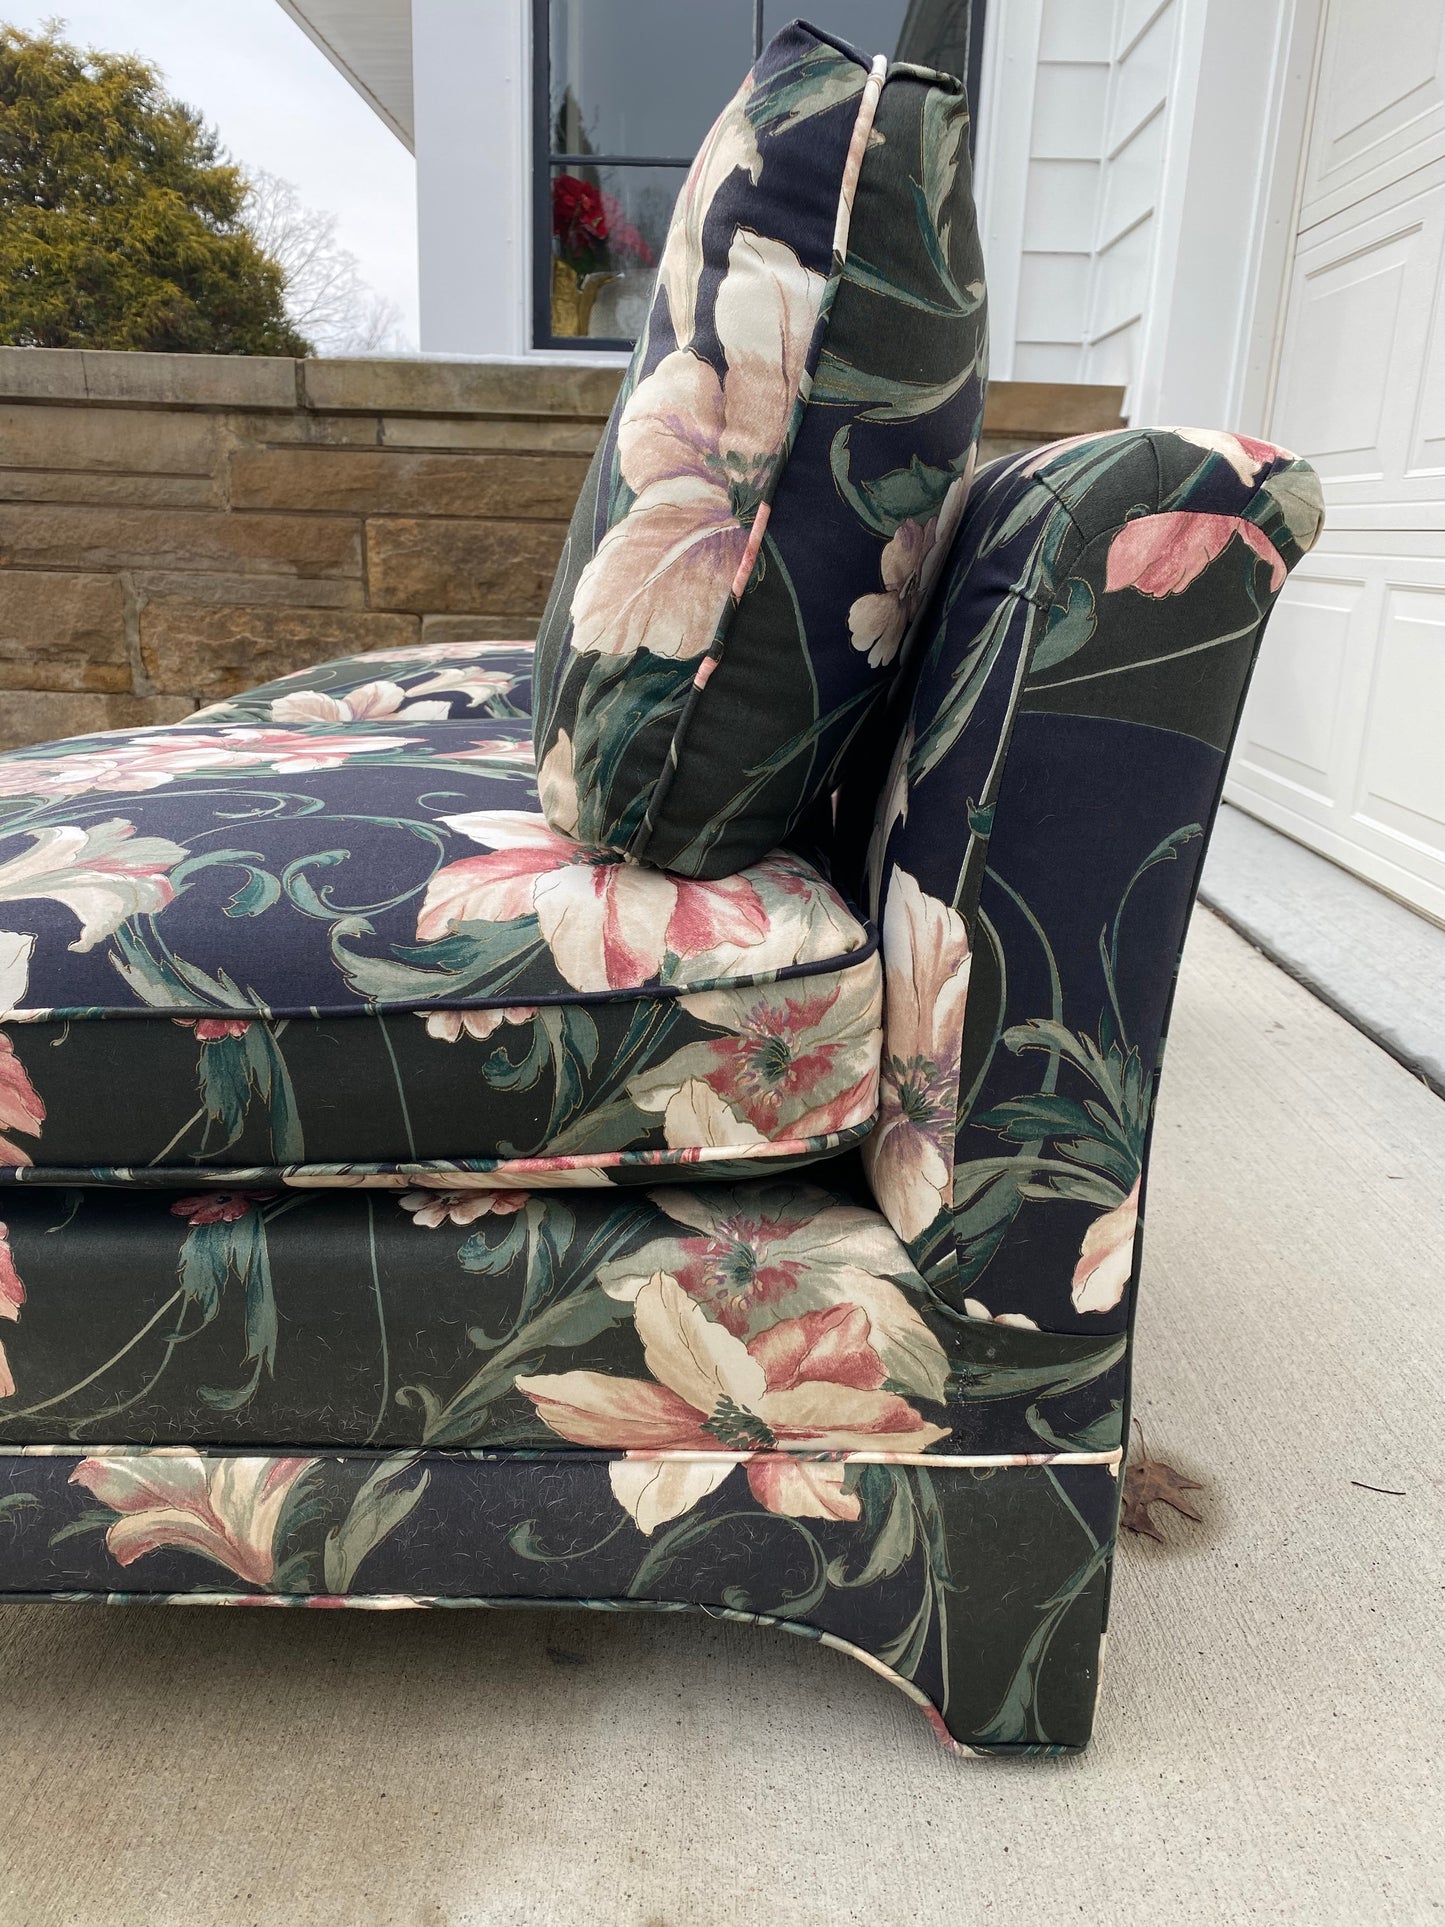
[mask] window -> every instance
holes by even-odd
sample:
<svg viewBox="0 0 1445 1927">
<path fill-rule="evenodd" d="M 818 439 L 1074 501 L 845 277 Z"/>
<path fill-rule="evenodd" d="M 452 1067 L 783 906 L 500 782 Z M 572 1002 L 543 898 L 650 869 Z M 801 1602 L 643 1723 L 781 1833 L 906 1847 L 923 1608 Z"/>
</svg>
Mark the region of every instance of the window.
<svg viewBox="0 0 1445 1927">
<path fill-rule="evenodd" d="M 643 323 L 655 269 L 678 190 L 706 131 L 765 42 L 798 14 L 797 0 L 534 0 L 534 343 L 545 348 L 629 349 Z M 816 0 L 805 12 L 810 22 L 867 52 L 892 50 L 895 57 L 965 75 L 976 111 L 985 0 Z"/>
</svg>

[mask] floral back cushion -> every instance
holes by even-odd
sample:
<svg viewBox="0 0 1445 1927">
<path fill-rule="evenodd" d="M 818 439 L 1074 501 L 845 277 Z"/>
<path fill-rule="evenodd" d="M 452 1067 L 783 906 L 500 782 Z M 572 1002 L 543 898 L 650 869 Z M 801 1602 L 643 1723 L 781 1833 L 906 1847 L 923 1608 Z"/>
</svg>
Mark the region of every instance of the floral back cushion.
<svg viewBox="0 0 1445 1927">
<path fill-rule="evenodd" d="M 811 802 L 831 788 L 840 759 L 892 679 L 906 634 L 960 521 L 981 426 L 986 328 L 982 271 L 970 183 L 967 104 L 959 81 L 917 68 L 872 62 L 796 23 L 770 44 L 708 136 L 678 200 L 647 325 L 579 501 L 538 643 L 533 717 L 544 808 L 554 829 L 649 864 L 709 878 L 733 873 L 779 845 Z"/>
</svg>

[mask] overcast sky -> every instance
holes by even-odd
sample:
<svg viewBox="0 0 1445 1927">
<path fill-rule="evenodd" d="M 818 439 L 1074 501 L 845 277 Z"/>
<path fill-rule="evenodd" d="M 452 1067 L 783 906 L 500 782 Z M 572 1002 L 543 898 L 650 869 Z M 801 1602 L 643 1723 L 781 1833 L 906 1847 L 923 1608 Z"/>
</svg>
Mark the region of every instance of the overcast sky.
<svg viewBox="0 0 1445 1927">
<path fill-rule="evenodd" d="M 67 37 L 79 43 L 138 54 L 162 68 L 171 90 L 214 125 L 235 161 L 264 169 L 293 183 L 305 204 L 337 215 L 339 241 L 358 257 L 363 278 L 398 305 L 408 345 L 415 346 L 418 332 L 414 161 L 401 144 L 274 0 L 69 0 L 43 0 L 42 5 L 0 0 L 0 21 L 34 31 L 51 15 L 65 20 Z"/>
</svg>

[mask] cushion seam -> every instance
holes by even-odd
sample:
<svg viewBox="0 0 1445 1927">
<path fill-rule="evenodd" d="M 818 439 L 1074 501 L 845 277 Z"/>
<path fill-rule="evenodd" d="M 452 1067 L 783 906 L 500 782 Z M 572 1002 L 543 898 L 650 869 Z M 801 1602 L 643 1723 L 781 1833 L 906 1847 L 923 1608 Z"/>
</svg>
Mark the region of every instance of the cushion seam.
<svg viewBox="0 0 1445 1927">
<path fill-rule="evenodd" d="M 290 1164 L 137 1166 L 119 1163 L 93 1166 L 33 1165 L 0 1170 L 0 1195 L 6 1185 L 26 1189 L 76 1185 L 82 1172 L 86 1182 L 131 1193 L 148 1194 L 200 1183 L 207 1189 L 249 1188 L 273 1184 L 298 1191 L 356 1189 L 387 1192 L 407 1188 L 405 1183 L 362 1186 L 296 1184 L 297 1175 L 356 1176 L 410 1179 L 425 1174 L 463 1179 L 475 1175 L 535 1174 L 540 1167 L 555 1170 L 598 1170 L 645 1168 L 665 1172 L 682 1167 L 705 1178 L 708 1163 L 793 1164 L 803 1156 L 816 1163 L 853 1148 L 875 1129 L 879 1113 L 876 1105 L 864 1118 L 833 1131 L 800 1138 L 771 1139 L 752 1147 L 716 1146 L 712 1157 L 698 1154 L 698 1147 L 635 1147 L 607 1153 L 538 1153 L 530 1157 L 449 1158 L 438 1155 L 401 1159 L 322 1160 Z M 606 1182 L 577 1188 L 603 1190 Z M 146 1173 L 144 1184 L 134 1182 L 140 1171 Z M 801 1143 L 813 1148 L 805 1152 L 792 1148 Z M 531 1189 L 524 1181 L 510 1188 Z M 476 1187 L 483 1196 L 490 1187 Z"/>
<path fill-rule="evenodd" d="M 0 1014 L 0 1033 L 10 1027 L 33 1027 L 50 1021 L 73 1023 L 117 1021 L 168 1022 L 193 1018 L 274 1021 L 353 1019 L 376 1021 L 392 1016 L 539 1006 L 545 1008 L 616 1004 L 645 1000 L 672 1001 L 687 996 L 737 989 L 764 988 L 773 983 L 837 974 L 869 963 L 879 952 L 879 934 L 871 921 L 863 925 L 866 941 L 854 949 L 827 958 L 750 973 L 705 979 L 695 984 L 654 984 L 621 987 L 595 992 L 529 992 L 519 989 L 487 999 L 386 1002 L 342 1006 L 257 1004 L 242 1006 L 121 1006 L 98 1009 L 94 1007 L 36 1006 L 33 1014 L 23 1008 Z"/>
</svg>

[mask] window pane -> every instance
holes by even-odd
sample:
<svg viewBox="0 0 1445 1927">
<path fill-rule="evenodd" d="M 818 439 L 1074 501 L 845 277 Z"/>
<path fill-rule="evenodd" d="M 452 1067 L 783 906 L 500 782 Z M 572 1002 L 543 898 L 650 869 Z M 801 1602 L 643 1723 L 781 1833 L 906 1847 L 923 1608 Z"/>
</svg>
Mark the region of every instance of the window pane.
<svg viewBox="0 0 1445 1927">
<path fill-rule="evenodd" d="M 971 41 L 977 9 L 974 0 L 911 0 L 896 46 L 896 58 L 941 70 L 966 79 L 968 75 Z"/>
<path fill-rule="evenodd" d="M 553 252 L 551 311 L 553 335 L 634 339 L 640 331 L 675 199 L 686 172 L 682 167 L 641 168 L 582 165 L 553 168 L 551 181 Z"/>
<path fill-rule="evenodd" d="M 538 153 L 537 337 L 631 341 L 643 326 L 655 269 L 682 174 L 714 118 L 739 84 L 753 57 L 754 0 L 547 0 L 550 121 L 535 134 L 550 154 L 596 155 L 597 159 L 547 166 Z M 982 10 L 981 0 L 810 0 L 806 16 L 868 57 L 878 52 L 959 73 L 967 72 L 970 23 Z M 799 0 L 763 0 L 762 25 L 769 38 L 795 18 Z M 667 163 L 639 168 L 617 163 L 643 155 Z"/>
<path fill-rule="evenodd" d="M 551 0 L 551 151 L 691 159 L 703 137 L 752 64 L 752 0 L 686 0 Z"/>
</svg>

